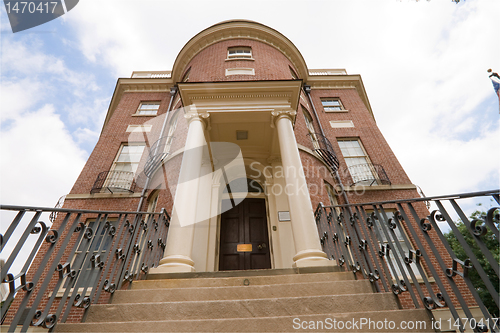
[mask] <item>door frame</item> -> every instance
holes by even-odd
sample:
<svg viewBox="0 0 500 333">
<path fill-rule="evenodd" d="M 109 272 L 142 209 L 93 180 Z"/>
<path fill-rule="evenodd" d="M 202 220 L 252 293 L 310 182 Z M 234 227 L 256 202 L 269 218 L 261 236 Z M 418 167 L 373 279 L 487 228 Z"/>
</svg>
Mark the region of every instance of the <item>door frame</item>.
<svg viewBox="0 0 500 333">
<path fill-rule="evenodd" d="M 272 230 L 270 221 L 268 197 L 265 192 L 260 194 L 252 193 L 232 193 L 233 198 L 243 199 L 250 198 L 260 199 L 264 199 L 265 206 L 266 212 L 266 220 L 268 232 L 269 252 L 270 257 L 271 269 L 274 269 L 275 266 L 274 261 L 274 255 L 272 237 Z M 216 249 L 215 258 L 215 270 L 219 271 L 221 237 L 220 238 L 221 225 L 221 221 L 222 213 L 217 216 Z M 229 194 L 225 193 L 221 194 L 218 206 L 219 212 L 221 211 L 222 200 L 229 199 Z M 264 185 L 259 183 L 266 192 Z"/>
</svg>

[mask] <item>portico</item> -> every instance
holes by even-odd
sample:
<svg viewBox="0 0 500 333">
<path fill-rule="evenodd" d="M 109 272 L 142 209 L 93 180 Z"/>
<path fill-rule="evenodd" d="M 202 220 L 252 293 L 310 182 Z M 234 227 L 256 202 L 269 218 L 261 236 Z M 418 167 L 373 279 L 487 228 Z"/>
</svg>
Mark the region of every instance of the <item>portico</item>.
<svg viewBox="0 0 500 333">
<path fill-rule="evenodd" d="M 261 199 L 265 211 L 260 219 L 266 220 L 265 226 L 267 233 L 270 268 L 325 266 L 333 264 L 322 251 L 314 219 L 312 207 L 293 130 L 301 87 L 301 81 L 253 81 L 206 83 L 179 83 L 179 92 L 186 111 L 185 117 L 188 121 L 188 131 L 184 151 L 191 151 L 183 156 L 165 254 L 159 266 L 150 273 L 205 271 L 220 271 L 221 255 L 224 251 L 234 252 L 234 256 L 244 258 L 242 251 L 260 255 L 267 243 L 258 243 L 245 236 L 234 250 L 223 250 L 224 235 L 238 233 L 230 228 L 237 226 L 239 222 L 221 226 L 221 217 L 247 198 Z M 256 183 L 263 191 L 240 191 L 230 184 L 237 178 Z M 230 144 L 238 150 L 232 153 L 215 147 L 220 143 Z M 250 227 L 246 232 L 257 233 L 251 229 L 252 223 L 244 215 L 258 208 L 247 208 L 242 217 Z M 236 162 L 224 159 L 237 156 L 242 160 L 239 170 Z M 205 146 L 211 149 L 193 149 Z M 229 152 L 225 158 L 221 151 Z"/>
</svg>

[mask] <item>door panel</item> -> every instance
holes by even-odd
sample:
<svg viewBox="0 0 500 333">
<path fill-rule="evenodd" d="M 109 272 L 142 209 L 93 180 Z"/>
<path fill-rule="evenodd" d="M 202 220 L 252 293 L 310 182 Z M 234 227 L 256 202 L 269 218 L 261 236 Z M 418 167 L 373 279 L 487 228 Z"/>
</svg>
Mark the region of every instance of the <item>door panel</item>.
<svg viewBox="0 0 500 333">
<path fill-rule="evenodd" d="M 225 212 L 221 216 L 220 243 L 219 270 L 271 269 L 267 222 L 265 200 L 263 199 L 247 198 L 235 207 Z"/>
</svg>

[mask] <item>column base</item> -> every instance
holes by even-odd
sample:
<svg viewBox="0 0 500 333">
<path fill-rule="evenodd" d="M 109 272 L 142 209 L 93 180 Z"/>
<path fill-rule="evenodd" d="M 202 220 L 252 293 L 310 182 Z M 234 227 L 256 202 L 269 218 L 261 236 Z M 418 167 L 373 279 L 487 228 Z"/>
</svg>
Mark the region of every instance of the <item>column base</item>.
<svg viewBox="0 0 500 333">
<path fill-rule="evenodd" d="M 294 268 L 307 267 L 332 266 L 336 266 L 337 265 L 335 260 L 329 260 L 324 252 L 320 250 L 306 250 L 298 252 L 293 258 L 294 262 L 293 265 Z"/>
<path fill-rule="evenodd" d="M 173 273 L 194 272 L 195 270 L 194 265 L 194 261 L 190 258 L 186 256 L 178 255 L 170 255 L 160 260 L 158 267 L 150 269 L 149 274 Z"/>
</svg>

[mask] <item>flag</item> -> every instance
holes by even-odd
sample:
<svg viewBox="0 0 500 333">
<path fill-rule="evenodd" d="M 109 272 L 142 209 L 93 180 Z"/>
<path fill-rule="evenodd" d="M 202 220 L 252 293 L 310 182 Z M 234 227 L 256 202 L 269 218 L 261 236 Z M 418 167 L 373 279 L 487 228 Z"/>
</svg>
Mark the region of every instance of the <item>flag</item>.
<svg viewBox="0 0 500 333">
<path fill-rule="evenodd" d="M 499 99 L 499 111 L 500 109 L 500 76 L 496 73 L 494 72 L 489 76 L 492 82 L 495 92 L 497 95 Z"/>
</svg>

